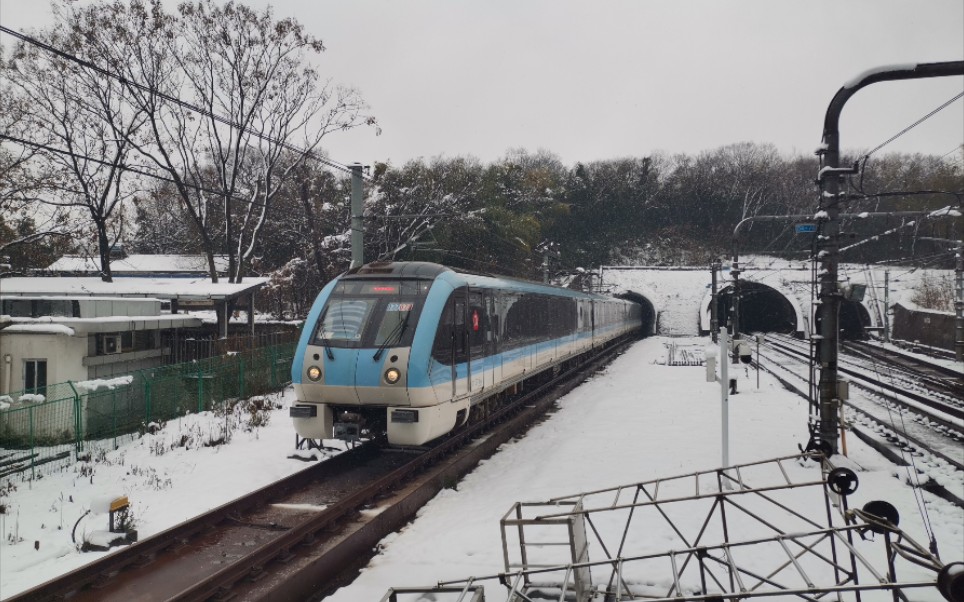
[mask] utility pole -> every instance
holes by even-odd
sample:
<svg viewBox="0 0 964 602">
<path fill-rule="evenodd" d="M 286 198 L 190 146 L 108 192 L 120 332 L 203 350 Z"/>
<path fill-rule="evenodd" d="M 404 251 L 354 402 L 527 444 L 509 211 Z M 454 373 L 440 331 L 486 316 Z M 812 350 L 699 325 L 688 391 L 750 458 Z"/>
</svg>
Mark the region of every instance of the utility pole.
<svg viewBox="0 0 964 602">
<path fill-rule="evenodd" d="M 736 340 L 740 339 L 740 293 L 741 293 L 739 276 L 741 272 L 738 259 L 735 256 L 731 268 L 731 274 L 733 278 L 732 313 L 731 321 L 732 327 L 732 338 Z"/>
<path fill-rule="evenodd" d="M 962 238 L 958 245 L 956 253 L 955 280 L 955 299 L 954 303 L 955 309 L 955 350 L 956 360 L 960 362 L 964 361 L 964 232 L 961 233 Z"/>
<path fill-rule="evenodd" d="M 729 350 L 731 342 L 724 327 L 719 330 L 720 356 L 721 409 L 721 438 L 722 466 L 725 468 L 729 467 L 729 395 L 730 381 L 728 371 L 728 360 Z"/>
<path fill-rule="evenodd" d="M 890 310 L 889 295 L 889 270 L 885 270 L 884 277 L 884 339 L 885 343 L 890 343 L 891 338 L 890 333 L 890 323 L 889 314 Z"/>
<path fill-rule="evenodd" d="M 350 166 L 351 176 L 351 231 L 350 235 L 351 253 L 351 269 L 361 267 L 364 263 L 364 234 L 362 174 L 363 166 L 356 163 Z"/>
<path fill-rule="evenodd" d="M 844 176 L 858 173 L 857 164 L 852 168 L 840 168 L 839 117 L 846 102 L 863 87 L 878 82 L 960 75 L 964 75 L 964 61 L 882 67 L 867 71 L 845 84 L 833 97 L 826 111 L 823 133 L 823 143 L 817 152 L 821 165 L 817 180 L 821 190 L 819 209 L 815 218 L 818 223 L 817 249 L 820 262 L 818 306 L 819 333 L 814 336 L 817 341 L 817 359 L 820 371 L 818 409 L 818 423 L 815 427 L 818 446 L 830 455 L 838 452 L 838 416 L 842 386 L 838 376 L 839 312 L 842 295 L 838 285 L 839 249 L 839 203 L 847 194 L 841 192 L 841 183 Z"/>
<path fill-rule="evenodd" d="M 713 343 L 718 342 L 719 319 L 718 312 L 718 286 L 717 275 L 722 266 L 721 261 L 718 259 L 711 263 L 711 280 L 712 284 L 711 295 L 710 314 L 711 318 L 710 329 Z"/>
</svg>

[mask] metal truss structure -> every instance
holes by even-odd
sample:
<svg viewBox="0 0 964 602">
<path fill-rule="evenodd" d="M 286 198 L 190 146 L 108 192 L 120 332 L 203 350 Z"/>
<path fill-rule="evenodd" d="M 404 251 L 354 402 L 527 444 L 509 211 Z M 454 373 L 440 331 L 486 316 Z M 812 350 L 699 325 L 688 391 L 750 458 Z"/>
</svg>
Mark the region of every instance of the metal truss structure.
<svg viewBox="0 0 964 602">
<path fill-rule="evenodd" d="M 818 452 L 796 455 L 564 496 L 537 503 L 516 503 L 501 519 L 505 573 L 440 583 L 434 588 L 408 588 L 427 597 L 413 599 L 481 602 L 480 585 L 497 581 L 508 590 L 506 602 L 614 602 L 632 600 L 655 602 L 703 601 L 718 602 L 764 598 L 821 601 L 919 600 L 924 590 L 931 599 L 964 602 L 964 562 L 943 563 L 935 551 L 921 545 L 898 527 L 898 511 L 886 501 L 874 500 L 852 509 L 847 502 L 859 485 L 856 471 L 836 465 Z M 431 597 L 446 591 L 454 597 Z"/>
</svg>

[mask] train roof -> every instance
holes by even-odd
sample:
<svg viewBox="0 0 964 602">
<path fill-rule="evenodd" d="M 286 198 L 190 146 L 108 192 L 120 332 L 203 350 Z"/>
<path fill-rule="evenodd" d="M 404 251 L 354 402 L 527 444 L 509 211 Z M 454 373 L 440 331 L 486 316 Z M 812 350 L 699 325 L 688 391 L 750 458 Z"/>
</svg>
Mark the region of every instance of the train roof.
<svg viewBox="0 0 964 602">
<path fill-rule="evenodd" d="M 454 271 L 452 269 L 439 264 L 427 262 L 405 262 L 382 261 L 369 263 L 348 272 L 346 276 L 366 277 L 364 276 L 377 277 L 389 276 L 405 278 L 425 278 L 434 279 L 441 273 Z"/>
<path fill-rule="evenodd" d="M 601 300 L 613 300 L 611 296 L 585 292 L 552 285 L 508 277 L 486 275 L 453 269 L 439 264 L 428 262 L 401 262 L 385 261 L 366 264 L 347 273 L 345 277 L 385 277 L 437 279 L 444 274 L 450 275 L 446 279 L 456 280 L 471 286 L 482 286 L 534 292 L 550 292 L 576 298 L 591 298 Z"/>
</svg>

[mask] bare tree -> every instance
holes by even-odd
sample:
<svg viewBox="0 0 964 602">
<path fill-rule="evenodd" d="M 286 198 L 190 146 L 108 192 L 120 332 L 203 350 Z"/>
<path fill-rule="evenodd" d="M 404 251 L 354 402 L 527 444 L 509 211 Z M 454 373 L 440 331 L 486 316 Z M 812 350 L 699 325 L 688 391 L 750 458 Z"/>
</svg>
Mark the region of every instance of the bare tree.
<svg viewBox="0 0 964 602">
<path fill-rule="evenodd" d="M 7 62 L 0 64 L 0 157 L 0 257 L 10 257 L 14 271 L 42 267 L 51 259 L 50 254 L 69 242 L 74 230 L 68 215 L 54 207 L 37 208 L 44 196 L 45 175 L 37 169 L 37 161 L 42 159 L 39 149 L 30 143 L 29 105 L 10 83 L 10 75 Z"/>
<path fill-rule="evenodd" d="M 127 177 L 126 166 L 133 140 L 144 122 L 144 111 L 132 110 L 122 97 L 120 84 L 92 70 L 36 46 L 21 42 L 15 49 L 6 73 L 14 90 L 29 107 L 21 125 L 31 142 L 44 146 L 37 154 L 37 171 L 41 172 L 45 190 L 36 199 L 74 214 L 78 209 L 93 225 L 102 280 L 111 281 L 110 251 L 121 235 L 124 223 L 122 205 L 137 190 L 136 179 Z M 52 28 L 39 36 L 46 44 L 85 59 L 90 50 L 82 36 L 63 20 L 62 12 L 61 17 Z"/>
<path fill-rule="evenodd" d="M 357 92 L 322 81 L 316 69 L 308 63 L 309 56 L 324 51 L 323 44 L 292 19 L 275 20 L 270 8 L 262 12 L 231 2 L 219 6 L 208 0 L 181 3 L 176 14 L 167 14 L 159 0 L 134 0 L 75 9 L 75 17 L 110 68 L 123 76 L 127 95 L 136 109 L 146 114 L 149 140 L 127 139 L 134 147 L 173 182 L 182 206 L 199 231 L 213 281 L 218 279 L 213 257 L 219 252 L 227 255 L 230 282 L 240 281 L 253 255 L 267 216 L 284 182 L 292 176 L 293 170 L 315 154 L 323 137 L 335 131 L 375 124 Z M 212 232 L 219 227 L 223 234 L 219 245 Z"/>
</svg>

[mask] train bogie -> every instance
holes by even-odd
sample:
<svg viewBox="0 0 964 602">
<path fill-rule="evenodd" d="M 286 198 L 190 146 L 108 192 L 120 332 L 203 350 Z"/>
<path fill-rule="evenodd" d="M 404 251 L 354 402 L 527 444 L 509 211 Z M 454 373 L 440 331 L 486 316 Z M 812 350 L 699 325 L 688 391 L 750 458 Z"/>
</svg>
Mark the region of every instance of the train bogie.
<svg viewBox="0 0 964 602">
<path fill-rule="evenodd" d="M 370 428 L 386 431 L 389 442 L 396 445 L 420 445 L 442 436 L 468 420 L 471 407 L 525 379 L 639 328 L 639 308 L 629 302 L 526 282 L 458 273 L 434 264 L 397 262 L 370 264 L 329 284 L 320 294 L 306 322 L 292 368 L 292 376 L 298 400 L 291 410 L 294 425 L 301 438 L 316 439 L 329 438 L 343 411 L 368 418 Z"/>
</svg>

